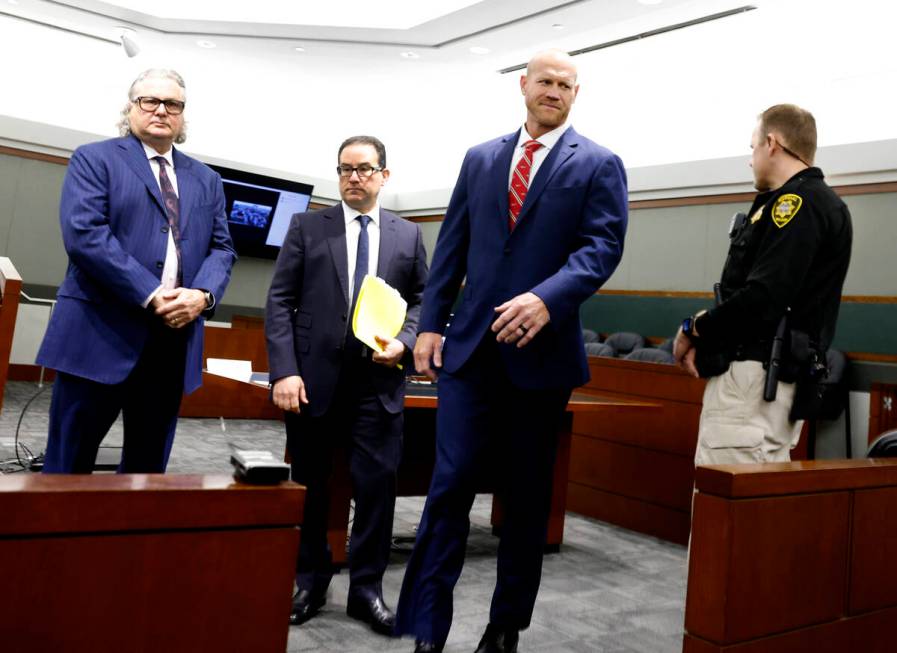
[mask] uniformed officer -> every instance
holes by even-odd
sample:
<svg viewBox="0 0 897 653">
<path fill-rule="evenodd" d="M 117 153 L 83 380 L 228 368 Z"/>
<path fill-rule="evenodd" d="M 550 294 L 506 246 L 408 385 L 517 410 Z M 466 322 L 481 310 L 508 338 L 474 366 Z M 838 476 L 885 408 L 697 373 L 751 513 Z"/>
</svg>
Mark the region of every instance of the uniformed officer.
<svg viewBox="0 0 897 653">
<path fill-rule="evenodd" d="M 705 390 L 695 459 L 696 465 L 788 461 L 801 432 L 800 410 L 792 411 L 796 388 L 813 387 L 814 376 L 824 375 L 825 352 L 833 339 L 843 283 L 848 269 L 852 238 L 851 218 L 847 206 L 825 182 L 822 171 L 813 165 L 817 139 L 815 121 L 811 113 L 792 104 L 774 105 L 761 114 L 751 142 L 751 164 L 758 194 L 747 216 L 738 214 L 730 232 L 731 244 L 721 280 L 717 306 L 685 319 L 676 337 L 673 354 L 682 367 L 695 376 L 710 377 Z M 772 366 L 778 373 L 778 380 L 772 378 L 764 400 L 767 371 Z"/>
</svg>

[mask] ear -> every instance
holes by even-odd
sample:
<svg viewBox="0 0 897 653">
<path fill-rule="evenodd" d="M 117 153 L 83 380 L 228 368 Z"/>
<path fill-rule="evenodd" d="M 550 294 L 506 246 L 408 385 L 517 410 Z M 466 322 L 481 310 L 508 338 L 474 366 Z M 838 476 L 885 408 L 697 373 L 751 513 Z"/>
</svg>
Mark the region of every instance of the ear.
<svg viewBox="0 0 897 653">
<path fill-rule="evenodd" d="M 520 86 L 521 92 L 524 96 L 525 94 L 525 88 L 527 77 L 525 74 L 520 76 Z"/>
<path fill-rule="evenodd" d="M 381 186 L 384 186 L 388 180 L 390 175 L 390 171 L 388 169 L 384 169 L 381 173 L 383 180 Z"/>
</svg>

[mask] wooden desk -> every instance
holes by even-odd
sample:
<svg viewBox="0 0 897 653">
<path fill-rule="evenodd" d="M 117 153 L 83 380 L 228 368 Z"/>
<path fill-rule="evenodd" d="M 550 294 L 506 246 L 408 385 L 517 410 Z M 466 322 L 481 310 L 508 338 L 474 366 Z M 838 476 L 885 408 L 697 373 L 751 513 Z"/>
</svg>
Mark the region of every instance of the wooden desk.
<svg viewBox="0 0 897 653">
<path fill-rule="evenodd" d="M 95 653 L 130 651 L 194 652 L 199 651 L 263 651 L 282 653 L 287 647 L 288 617 L 305 489 L 291 482 L 275 486 L 247 486 L 228 476 L 130 475 L 17 475 L 0 476 L 0 557 L 4 562 L 1 617 L 2 649 L 19 653 L 55 651 Z"/>
<path fill-rule="evenodd" d="M 422 496 L 427 494 L 435 460 L 435 418 L 438 401 L 434 387 L 409 384 L 406 394 L 403 458 L 398 473 L 398 496 Z M 567 498 L 568 472 L 570 466 L 571 438 L 574 415 L 605 415 L 659 409 L 659 404 L 609 395 L 587 394 L 575 392 L 568 404 L 559 435 L 557 455 L 554 468 L 552 504 L 549 519 L 547 542 L 547 551 L 557 551 L 562 543 Z M 337 452 L 333 468 L 328 536 L 335 564 L 346 562 L 346 544 L 351 488 L 344 452 Z M 493 500 L 492 522 L 494 527 L 500 528 L 501 512 L 499 502 Z M 480 492 L 490 493 L 494 490 L 488 479 L 482 479 Z"/>
<path fill-rule="evenodd" d="M 893 459 L 807 462 L 701 467 L 697 469 L 685 620 L 684 653 L 783 653 L 787 652 L 842 653 L 846 652 L 883 653 L 895 650 L 893 625 L 897 620 L 897 462 Z"/>
</svg>

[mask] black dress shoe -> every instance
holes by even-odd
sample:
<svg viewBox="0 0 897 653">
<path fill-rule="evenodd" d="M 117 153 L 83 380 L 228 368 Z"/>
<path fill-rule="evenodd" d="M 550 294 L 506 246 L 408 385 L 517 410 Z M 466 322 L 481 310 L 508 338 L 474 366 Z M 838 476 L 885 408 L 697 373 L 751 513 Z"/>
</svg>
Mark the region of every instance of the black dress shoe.
<svg viewBox="0 0 897 653">
<path fill-rule="evenodd" d="M 475 653 L 516 653 L 519 637 L 519 633 L 518 629 L 503 628 L 489 623 Z"/>
<path fill-rule="evenodd" d="M 415 645 L 414 653 L 440 653 L 443 651 L 443 647 L 428 641 L 416 640 Z"/>
<path fill-rule="evenodd" d="M 326 602 L 326 596 L 323 594 L 317 595 L 308 590 L 300 590 L 293 598 L 289 621 L 293 625 L 298 625 L 307 621 L 316 615 Z"/>
<path fill-rule="evenodd" d="M 347 615 L 355 619 L 368 623 L 375 632 L 389 636 L 393 636 L 395 621 L 395 615 L 385 604 L 379 593 L 370 593 L 350 594 L 347 603 Z"/>
</svg>

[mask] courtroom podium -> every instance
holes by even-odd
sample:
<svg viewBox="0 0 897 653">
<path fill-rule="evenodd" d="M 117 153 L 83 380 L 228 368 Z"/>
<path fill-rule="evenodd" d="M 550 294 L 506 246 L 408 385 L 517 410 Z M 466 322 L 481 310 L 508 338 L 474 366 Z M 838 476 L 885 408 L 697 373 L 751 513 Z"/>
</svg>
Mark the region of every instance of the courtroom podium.
<svg viewBox="0 0 897 653">
<path fill-rule="evenodd" d="M 305 488 L 289 482 L 270 486 L 249 486 L 226 476 L 180 475 L 50 475 L 17 474 L 0 477 L 0 557 L 5 563 L 0 620 L 1 649 L 19 653 L 57 651 L 68 653 L 242 651 L 283 653 L 287 646 L 289 615 Z"/>
<path fill-rule="evenodd" d="M 894 626 L 897 621 L 897 477 L 897 459 L 881 459 L 820 461 L 701 467 L 697 468 L 685 618 L 684 653 L 883 653 L 897 650 Z"/>
<path fill-rule="evenodd" d="M 0 409 L 2 409 L 3 400 L 8 373 L 9 363 L 18 309 L 22 280 L 9 258 L 0 256 Z"/>
</svg>

